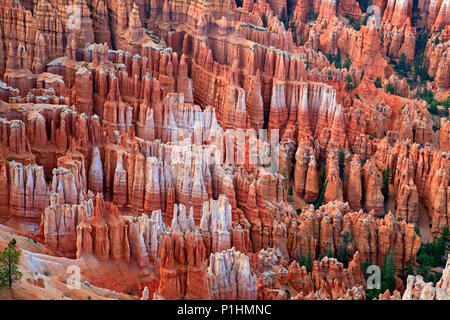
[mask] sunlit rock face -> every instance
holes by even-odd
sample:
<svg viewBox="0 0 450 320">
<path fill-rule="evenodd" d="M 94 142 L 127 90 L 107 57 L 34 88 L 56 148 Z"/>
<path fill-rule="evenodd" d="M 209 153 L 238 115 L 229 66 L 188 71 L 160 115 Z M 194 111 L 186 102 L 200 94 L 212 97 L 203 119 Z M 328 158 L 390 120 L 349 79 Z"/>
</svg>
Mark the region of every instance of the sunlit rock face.
<svg viewBox="0 0 450 320">
<path fill-rule="evenodd" d="M 396 284 L 376 299 L 432 300 L 449 299 L 449 258 L 440 260 L 443 274 L 434 284 L 420 271 L 417 256 L 423 243 L 431 242 L 450 226 L 450 128 L 448 114 L 450 86 L 450 4 L 448 0 L 375 0 L 370 8 L 356 0 L 214 0 L 40 0 L 0 0 L 0 249 L 12 234 L 28 258 L 21 259 L 25 297 L 51 299 L 60 298 L 34 273 L 52 269 L 48 281 L 63 279 L 64 267 L 78 265 L 84 280 L 92 284 L 71 297 L 80 300 L 86 291 L 97 298 L 253 300 L 257 299 L 338 300 L 362 300 L 372 298 L 363 273 L 367 263 L 381 267 L 391 260 Z"/>
</svg>

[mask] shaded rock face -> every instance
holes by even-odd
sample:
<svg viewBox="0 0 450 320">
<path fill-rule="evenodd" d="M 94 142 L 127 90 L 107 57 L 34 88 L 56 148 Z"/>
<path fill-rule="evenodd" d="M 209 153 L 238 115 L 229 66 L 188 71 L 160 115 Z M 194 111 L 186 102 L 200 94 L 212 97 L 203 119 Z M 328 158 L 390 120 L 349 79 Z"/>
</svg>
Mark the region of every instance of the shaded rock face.
<svg viewBox="0 0 450 320">
<path fill-rule="evenodd" d="M 430 240 L 450 224 L 449 120 L 444 116 L 449 86 L 449 1 L 379 0 L 371 2 L 381 8 L 379 22 L 372 16 L 364 20 L 366 8 L 355 0 L 244 0 L 240 9 L 234 1 L 167 0 L 163 1 L 46 0 L 34 1 L 0 0 L 0 223 L 17 229 L 21 234 L 38 238 L 53 254 L 72 259 L 94 259 L 103 264 L 125 265 L 136 272 L 128 278 L 153 278 L 156 283 L 143 285 L 142 299 L 365 299 L 365 282 L 359 265 L 365 261 L 381 266 L 387 254 L 393 254 L 396 272 L 402 272 L 415 261 L 422 241 Z M 448 265 L 435 288 L 418 275 L 407 279 L 404 299 L 445 299 L 448 293 Z M 310 273 L 299 263 L 309 255 L 313 261 Z M 402 299 L 400 292 L 384 293 L 379 299 Z M 432 92 L 438 111 L 432 109 L 424 88 Z M 417 72 L 425 83 L 419 87 L 410 78 Z M 344 262 L 325 257 L 330 252 Z M 405 64 L 410 71 L 401 74 Z"/>
<path fill-rule="evenodd" d="M 269 208 L 273 220 L 272 225 L 276 228 L 283 227 L 285 231 L 280 235 L 282 239 L 277 239 L 277 243 L 285 244 L 285 247 L 279 246 L 280 250 L 291 259 L 299 259 L 309 254 L 313 259 L 320 255 L 325 256 L 331 250 L 335 256 L 345 248 L 350 254 L 358 251 L 362 261 L 369 261 L 374 264 L 381 265 L 386 254 L 394 253 L 395 267 L 399 270 L 410 264 L 415 262 L 416 256 L 420 247 L 420 237 L 415 233 L 413 224 L 397 221 L 391 212 L 381 219 L 377 219 L 374 211 L 368 214 L 361 212 L 352 212 L 348 204 L 336 201 L 332 201 L 315 211 L 312 206 L 304 207 L 299 215 L 291 209 L 287 208 L 283 205 L 274 205 Z M 344 241 L 345 237 L 352 240 Z"/>
<path fill-rule="evenodd" d="M 309 273 L 305 266 L 300 267 L 299 263 L 296 260 L 289 264 L 287 261 L 279 261 L 279 254 L 271 248 L 259 252 L 255 260 L 255 269 L 259 276 L 256 283 L 258 290 L 258 299 L 281 300 L 286 299 L 286 291 L 279 288 L 281 287 L 288 288 L 293 300 L 336 300 L 340 299 L 349 300 L 365 300 L 365 281 L 361 271 L 359 263 L 360 256 L 357 251 L 349 264 L 348 268 L 343 268 L 343 265 L 333 258 L 324 257 L 320 262 L 316 260 L 312 261 L 312 269 Z"/>
<path fill-rule="evenodd" d="M 2 174 L 2 205 L 4 210 L 2 212 L 2 217 L 15 217 L 21 219 L 29 219 L 39 221 L 42 214 L 45 208 L 49 203 L 48 188 L 45 182 L 43 167 L 35 164 L 24 166 L 20 163 L 13 161 L 2 164 L 1 170 Z"/>
<path fill-rule="evenodd" d="M 90 218 L 93 214 L 94 208 L 92 199 L 81 203 L 72 205 L 59 203 L 58 194 L 51 192 L 50 199 L 51 202 L 49 207 L 45 208 L 44 212 L 41 218 L 41 235 L 47 245 L 52 249 L 68 256 L 75 256 L 77 249 L 77 226 L 83 221 Z"/>
</svg>

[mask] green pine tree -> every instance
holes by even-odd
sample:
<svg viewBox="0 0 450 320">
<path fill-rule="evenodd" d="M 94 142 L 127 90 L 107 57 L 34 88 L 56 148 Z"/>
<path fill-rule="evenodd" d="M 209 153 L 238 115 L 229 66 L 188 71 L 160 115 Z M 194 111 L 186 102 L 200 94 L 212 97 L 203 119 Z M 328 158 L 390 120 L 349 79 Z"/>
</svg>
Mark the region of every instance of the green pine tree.
<svg viewBox="0 0 450 320">
<path fill-rule="evenodd" d="M 308 272 L 312 272 L 312 267 L 313 263 L 310 252 L 308 252 L 305 260 L 305 266 Z"/>
<path fill-rule="evenodd" d="M 375 81 L 374 84 L 376 88 L 381 88 L 382 86 L 381 78 L 382 77 L 378 76 Z"/>
<path fill-rule="evenodd" d="M 386 254 L 384 258 L 384 264 L 381 271 L 381 277 L 382 281 L 381 286 L 383 290 L 389 289 L 392 293 L 396 287 L 395 270 L 394 256 L 391 252 L 391 254 Z"/>
<path fill-rule="evenodd" d="M 334 64 L 335 62 L 335 67 L 339 69 L 342 67 L 341 60 L 341 54 L 339 49 L 338 49 L 336 58 L 335 59 Z"/>
<path fill-rule="evenodd" d="M 7 285 L 12 288 L 13 283 L 18 280 L 22 277 L 22 273 L 18 269 L 19 258 L 21 254 L 21 251 L 16 249 L 16 240 L 13 238 L 3 252 L 0 253 L 0 288 Z"/>
<path fill-rule="evenodd" d="M 333 258 L 333 253 L 331 248 L 329 248 L 326 256 L 329 258 Z"/>
<path fill-rule="evenodd" d="M 384 197 L 385 201 L 388 199 L 389 195 L 389 183 L 391 179 L 391 170 L 388 164 L 386 168 L 382 172 L 382 176 L 383 184 L 381 190 Z"/>
<path fill-rule="evenodd" d="M 348 260 L 351 259 L 351 253 L 347 251 L 348 243 L 353 242 L 353 238 L 351 233 L 348 231 L 339 235 L 342 239 L 343 243 L 340 247 L 337 255 L 338 261 L 342 262 L 345 268 L 348 266 Z"/>
<path fill-rule="evenodd" d="M 286 300 L 289 300 L 291 297 L 290 291 L 287 289 L 285 291 L 286 296 Z"/>
<path fill-rule="evenodd" d="M 349 74 L 347 74 L 345 81 L 346 81 L 346 85 L 345 86 L 346 90 L 351 90 L 355 89 L 355 85 L 354 87 L 352 76 Z"/>
<path fill-rule="evenodd" d="M 392 83 L 390 82 L 389 81 L 386 87 L 386 92 L 392 94 L 394 94 L 395 93 L 395 89 Z"/>
<path fill-rule="evenodd" d="M 347 69 L 348 70 L 349 70 L 352 63 L 350 58 L 347 58 L 344 63 L 343 66 L 343 68 Z"/>
<path fill-rule="evenodd" d="M 396 66 L 395 64 L 394 70 L 402 77 L 406 77 L 408 76 L 409 68 L 406 61 L 406 57 L 405 54 L 402 53 L 401 57 Z"/>
<path fill-rule="evenodd" d="M 366 290 L 366 296 L 367 300 L 371 300 L 374 298 L 378 298 L 379 294 L 384 293 L 388 288 L 392 294 L 395 289 L 396 285 L 395 270 L 394 256 L 392 252 L 389 254 L 385 254 L 384 259 L 384 263 L 381 269 L 381 280 L 380 289 L 370 289 Z"/>
<path fill-rule="evenodd" d="M 267 17 L 264 13 L 261 18 L 263 23 L 263 27 L 266 28 L 267 28 Z"/>
<path fill-rule="evenodd" d="M 326 191 L 326 188 L 328 183 L 328 179 L 327 179 L 324 184 L 323 188 L 322 188 L 317 200 L 314 204 L 315 211 L 316 210 L 322 205 L 324 199 L 324 195 Z"/>
<path fill-rule="evenodd" d="M 345 166 L 345 154 L 343 150 L 342 149 L 339 151 L 338 158 L 340 173 L 340 177 L 342 181 L 344 180 Z"/>
<path fill-rule="evenodd" d="M 286 9 L 283 7 L 281 14 L 281 23 L 282 21 L 285 27 L 285 30 L 288 30 L 288 21 L 286 13 Z"/>
<path fill-rule="evenodd" d="M 414 272 L 412 264 L 409 264 L 409 265 L 406 272 L 407 275 L 414 275 Z"/>
<path fill-rule="evenodd" d="M 368 278 L 367 271 L 366 273 L 368 267 L 371 265 L 371 262 L 367 260 L 365 260 L 361 265 L 361 270 L 363 274 L 363 275 L 366 279 Z"/>
</svg>

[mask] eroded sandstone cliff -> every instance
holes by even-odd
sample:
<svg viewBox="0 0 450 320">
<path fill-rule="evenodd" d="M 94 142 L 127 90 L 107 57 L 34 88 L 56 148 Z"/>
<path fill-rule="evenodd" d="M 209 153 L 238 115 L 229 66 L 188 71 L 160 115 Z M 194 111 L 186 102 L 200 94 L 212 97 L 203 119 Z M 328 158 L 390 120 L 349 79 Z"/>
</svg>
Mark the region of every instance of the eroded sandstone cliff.
<svg viewBox="0 0 450 320">
<path fill-rule="evenodd" d="M 89 273 L 103 286 L 125 293 L 133 287 L 147 299 L 366 299 L 366 282 L 360 265 L 366 261 L 381 267 L 392 254 L 396 272 L 403 274 L 410 265 L 416 265 L 421 242 L 429 242 L 450 224 L 450 188 L 448 99 L 450 86 L 449 1 L 374 1 L 380 15 L 365 15 L 367 10 L 359 1 L 273 0 L 244 0 L 239 7 L 235 1 L 166 0 L 162 1 L 46 0 L 34 1 L 0 0 L 0 223 L 16 229 L 19 234 L 38 240 L 53 255 L 97 265 L 112 272 L 127 270 L 122 284 L 110 277 Z M 407 278 L 403 299 L 438 299 L 446 297 L 449 263 L 436 287 L 424 283 L 420 275 Z M 401 298 L 400 291 L 385 292 L 380 298 Z M 312 260 L 308 270 L 303 260 Z"/>
</svg>

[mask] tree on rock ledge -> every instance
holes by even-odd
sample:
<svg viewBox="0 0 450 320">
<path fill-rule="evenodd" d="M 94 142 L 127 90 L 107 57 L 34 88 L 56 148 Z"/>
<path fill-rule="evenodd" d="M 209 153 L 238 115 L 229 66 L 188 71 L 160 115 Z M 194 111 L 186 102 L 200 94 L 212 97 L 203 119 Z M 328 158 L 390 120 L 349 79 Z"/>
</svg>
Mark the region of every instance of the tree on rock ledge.
<svg viewBox="0 0 450 320">
<path fill-rule="evenodd" d="M 22 277 L 22 273 L 18 269 L 19 258 L 21 254 L 20 250 L 16 250 L 16 240 L 13 238 L 3 252 L 0 253 L 0 287 L 3 287 L 7 285 L 11 288 L 13 283 L 18 280 Z"/>
</svg>

